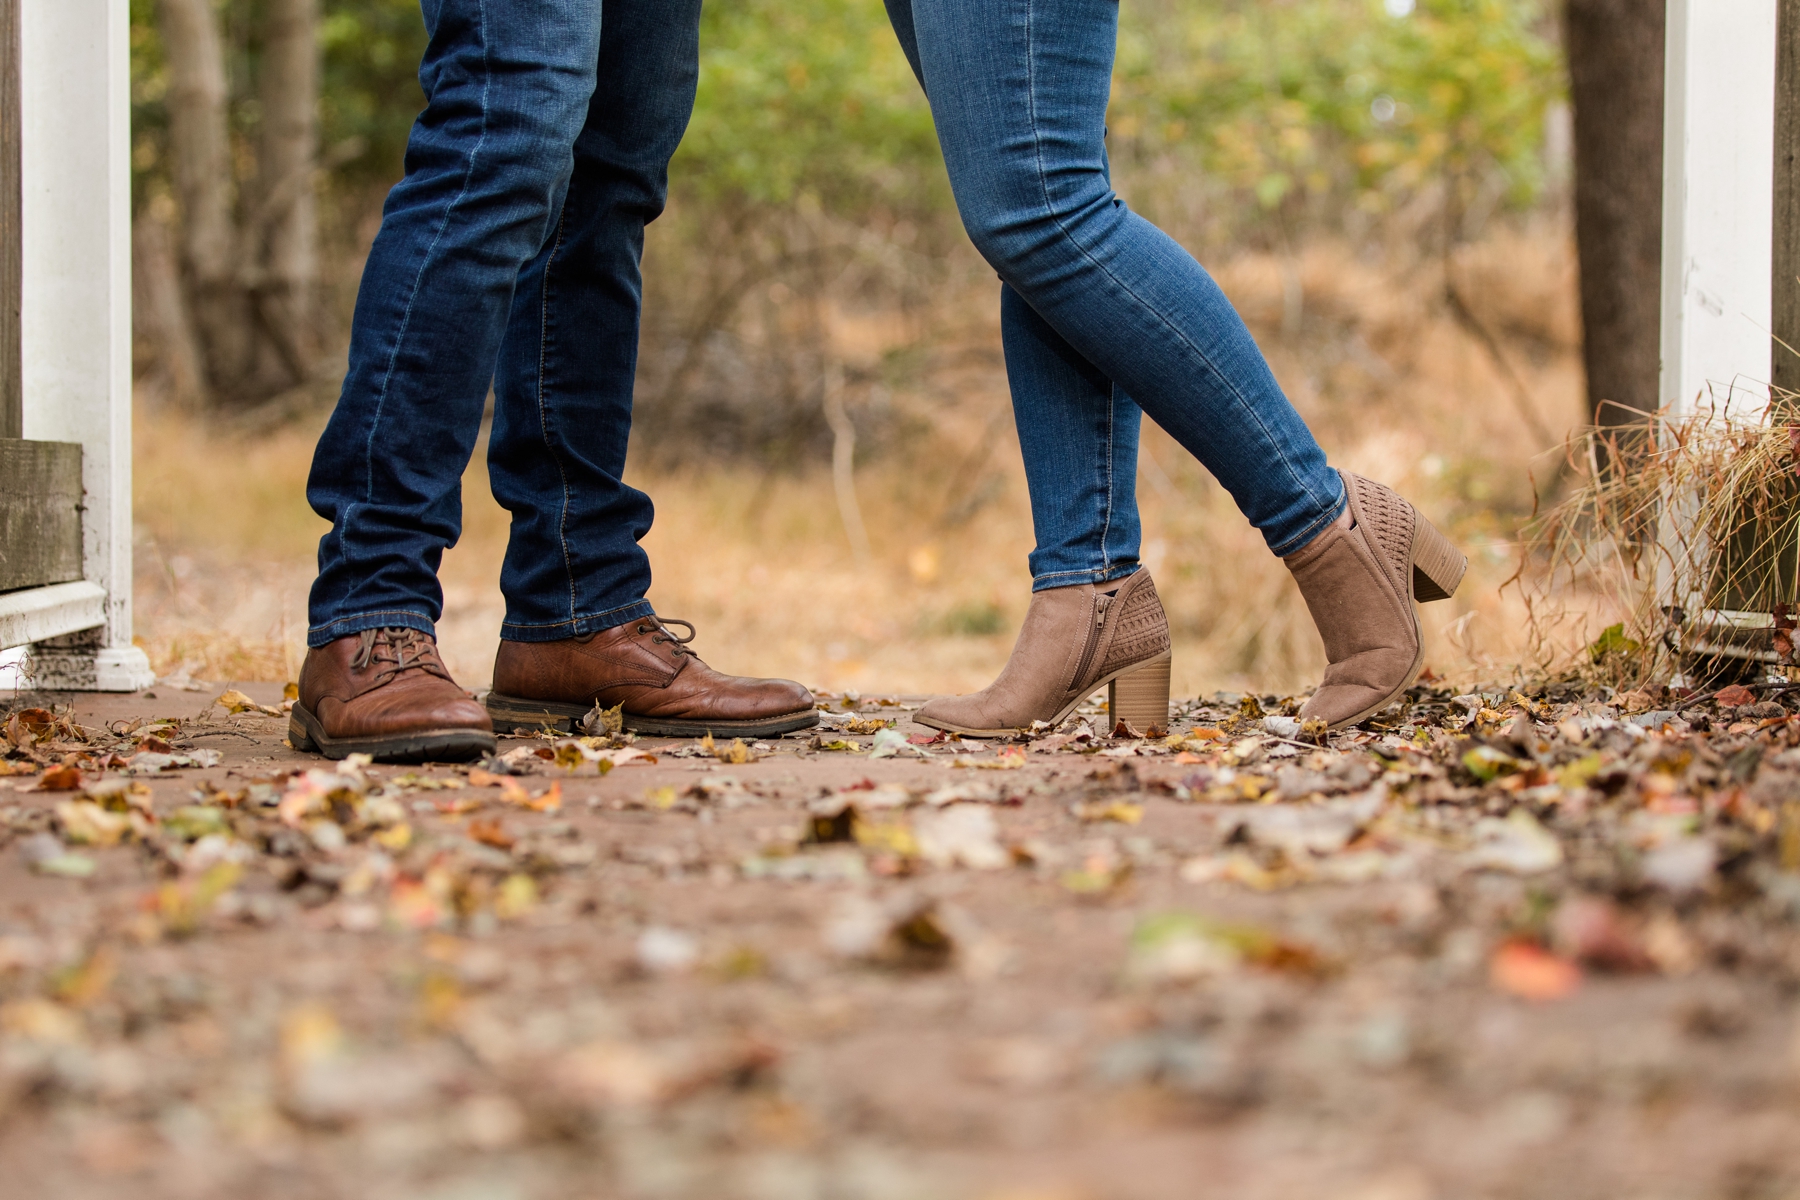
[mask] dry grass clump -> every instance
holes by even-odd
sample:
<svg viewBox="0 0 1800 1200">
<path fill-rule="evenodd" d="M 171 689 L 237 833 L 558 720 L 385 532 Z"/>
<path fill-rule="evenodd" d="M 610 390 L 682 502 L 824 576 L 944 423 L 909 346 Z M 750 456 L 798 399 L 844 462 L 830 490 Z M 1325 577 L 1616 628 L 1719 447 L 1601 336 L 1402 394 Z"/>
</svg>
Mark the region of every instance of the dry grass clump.
<svg viewBox="0 0 1800 1200">
<path fill-rule="evenodd" d="M 1571 440 L 1566 459 L 1573 482 L 1560 502 L 1533 520 L 1523 531 L 1519 592 L 1530 613 L 1530 646 L 1538 669 L 1554 673 L 1573 671 L 1612 686 L 1636 687 L 1695 665 L 1694 654 L 1726 637 L 1741 647 L 1771 648 L 1771 630 L 1726 632 L 1710 611 L 1772 614 L 1796 600 L 1796 521 L 1800 519 L 1800 477 L 1796 477 L 1797 428 L 1764 412 L 1748 419 L 1707 410 L 1675 418 L 1656 418 L 1623 434 L 1589 430 Z"/>
</svg>

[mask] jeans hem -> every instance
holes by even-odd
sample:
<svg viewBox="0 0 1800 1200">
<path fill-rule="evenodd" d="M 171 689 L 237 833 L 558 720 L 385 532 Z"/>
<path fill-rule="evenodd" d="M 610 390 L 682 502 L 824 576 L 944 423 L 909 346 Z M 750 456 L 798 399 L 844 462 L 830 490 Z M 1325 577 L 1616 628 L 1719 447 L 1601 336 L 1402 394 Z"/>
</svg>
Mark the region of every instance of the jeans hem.
<svg viewBox="0 0 1800 1200">
<path fill-rule="evenodd" d="M 552 642 L 583 636 L 619 626 L 633 620 L 654 614 L 654 608 L 648 600 L 640 600 L 595 614 L 547 624 L 524 624 L 509 620 L 503 623 L 500 635 L 502 640 L 521 642 Z"/>
<path fill-rule="evenodd" d="M 1338 502 L 1330 509 L 1328 513 L 1291 538 L 1280 547 L 1271 546 L 1271 551 L 1278 557 L 1285 558 L 1302 550 L 1345 512 L 1348 506 L 1348 494 L 1344 489 L 1340 477 Z"/>
<path fill-rule="evenodd" d="M 412 629 L 436 638 L 434 620 L 425 614 L 408 610 L 378 610 L 339 618 L 308 629 L 307 644 L 309 648 L 321 648 L 338 639 L 372 629 L 397 627 Z"/>
<path fill-rule="evenodd" d="M 1141 562 L 1134 561 L 1088 570 L 1054 572 L 1033 577 L 1032 592 L 1083 584 L 1097 585 L 1128 577 L 1142 568 Z"/>
</svg>

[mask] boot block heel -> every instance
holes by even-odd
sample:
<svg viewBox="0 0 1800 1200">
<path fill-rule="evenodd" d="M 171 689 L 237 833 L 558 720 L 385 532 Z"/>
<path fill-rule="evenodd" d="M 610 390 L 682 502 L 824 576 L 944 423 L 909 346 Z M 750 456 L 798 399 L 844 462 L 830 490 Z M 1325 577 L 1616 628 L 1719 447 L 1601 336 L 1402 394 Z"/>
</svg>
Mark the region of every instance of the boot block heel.
<svg viewBox="0 0 1800 1200">
<path fill-rule="evenodd" d="M 1420 603 L 1447 599 L 1454 595 L 1466 571 L 1467 559 L 1446 536 L 1422 516 L 1415 512 L 1415 526 L 1412 549 L 1412 580 L 1415 600 Z"/>
<path fill-rule="evenodd" d="M 1108 684 L 1108 709 L 1110 722 L 1114 728 L 1121 719 L 1141 733 L 1166 734 L 1169 723 L 1169 704 L 1172 655 L 1166 652 L 1117 677 Z"/>
<path fill-rule="evenodd" d="M 288 735 L 289 745 L 296 751 L 312 753 L 318 750 L 299 718 L 290 712 Z"/>
</svg>

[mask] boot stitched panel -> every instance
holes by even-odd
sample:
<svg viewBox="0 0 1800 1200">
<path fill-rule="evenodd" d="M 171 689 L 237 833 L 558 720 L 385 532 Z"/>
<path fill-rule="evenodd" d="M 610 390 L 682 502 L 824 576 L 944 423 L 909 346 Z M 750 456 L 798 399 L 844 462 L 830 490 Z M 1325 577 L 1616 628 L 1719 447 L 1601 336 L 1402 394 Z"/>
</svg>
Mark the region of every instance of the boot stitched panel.
<svg viewBox="0 0 1800 1200">
<path fill-rule="evenodd" d="M 1117 617 L 1116 631 L 1097 675 L 1104 675 L 1121 667 L 1153 657 L 1169 649 L 1170 641 L 1166 616 L 1153 582 L 1147 576 L 1141 585 L 1132 589 Z"/>
<path fill-rule="evenodd" d="M 1413 514 L 1409 503 L 1385 486 L 1358 476 L 1350 475 L 1358 494 L 1359 519 L 1367 524 L 1363 535 L 1379 558 L 1402 597 L 1408 595 Z"/>
</svg>

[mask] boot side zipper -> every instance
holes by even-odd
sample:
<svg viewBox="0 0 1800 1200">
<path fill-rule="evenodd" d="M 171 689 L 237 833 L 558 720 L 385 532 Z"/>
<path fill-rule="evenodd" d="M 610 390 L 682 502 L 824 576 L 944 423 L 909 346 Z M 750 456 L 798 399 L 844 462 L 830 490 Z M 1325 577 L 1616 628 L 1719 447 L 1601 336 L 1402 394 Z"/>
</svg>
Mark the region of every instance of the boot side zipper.
<svg viewBox="0 0 1800 1200">
<path fill-rule="evenodd" d="M 1094 622 L 1088 631 L 1087 641 L 1075 674 L 1070 686 L 1072 691 L 1082 688 L 1081 680 L 1086 677 L 1097 650 L 1106 612 L 1114 598 L 1111 594 L 1101 593 L 1096 598 Z"/>
</svg>

